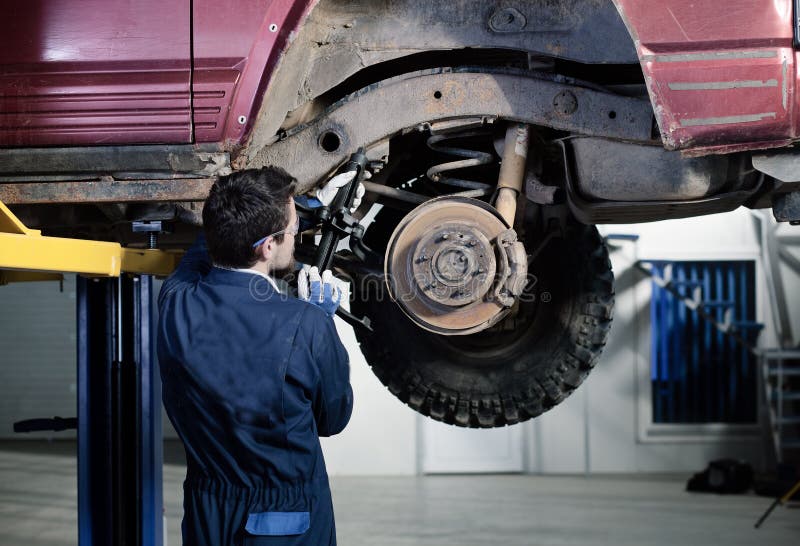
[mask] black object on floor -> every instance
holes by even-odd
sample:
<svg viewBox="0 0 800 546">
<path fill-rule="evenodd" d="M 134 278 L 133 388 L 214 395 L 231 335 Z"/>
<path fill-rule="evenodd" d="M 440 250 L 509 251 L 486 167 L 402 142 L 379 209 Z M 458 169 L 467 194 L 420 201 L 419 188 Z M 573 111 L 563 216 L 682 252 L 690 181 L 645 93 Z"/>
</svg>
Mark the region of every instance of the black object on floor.
<svg viewBox="0 0 800 546">
<path fill-rule="evenodd" d="M 13 424 L 13 429 L 15 433 L 26 433 L 40 431 L 54 431 L 56 432 L 73 429 L 77 429 L 77 418 L 63 418 L 56 416 L 51 419 L 47 418 L 41 418 L 18 421 Z"/>
<path fill-rule="evenodd" d="M 705 470 L 694 475 L 688 482 L 686 487 L 687 491 L 700 492 L 709 492 L 721 494 L 731 494 L 744 493 L 752 487 L 754 475 L 753 468 L 749 463 L 732 459 L 721 459 L 710 462 Z"/>
</svg>

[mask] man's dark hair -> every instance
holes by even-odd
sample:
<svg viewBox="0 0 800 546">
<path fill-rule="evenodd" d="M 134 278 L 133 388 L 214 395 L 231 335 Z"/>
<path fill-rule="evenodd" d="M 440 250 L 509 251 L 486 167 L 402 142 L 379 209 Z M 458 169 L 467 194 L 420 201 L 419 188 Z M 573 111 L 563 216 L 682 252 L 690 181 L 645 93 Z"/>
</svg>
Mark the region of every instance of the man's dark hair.
<svg viewBox="0 0 800 546">
<path fill-rule="evenodd" d="M 221 177 L 213 184 L 203 210 L 203 221 L 209 252 L 215 264 L 225 267 L 238 268 L 250 268 L 256 262 L 256 255 L 252 245 L 261 238 L 285 228 L 289 218 L 288 201 L 294 194 L 296 180 L 284 170 L 277 167 L 265 167 L 260 169 L 251 169 L 240 171 Z M 277 243 L 283 242 L 283 234 L 274 237 Z"/>
</svg>

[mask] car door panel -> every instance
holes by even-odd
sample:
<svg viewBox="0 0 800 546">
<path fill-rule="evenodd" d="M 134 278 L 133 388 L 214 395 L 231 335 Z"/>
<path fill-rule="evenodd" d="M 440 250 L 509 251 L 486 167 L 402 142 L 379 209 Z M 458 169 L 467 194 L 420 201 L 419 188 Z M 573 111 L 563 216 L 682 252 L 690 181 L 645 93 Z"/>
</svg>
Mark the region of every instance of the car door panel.
<svg viewBox="0 0 800 546">
<path fill-rule="evenodd" d="M 0 145 L 17 146 L 89 145 L 131 143 L 186 143 L 191 141 L 190 84 L 190 0 L 87 0 L 80 2 L 65 0 L 30 0 L 5 4 L 6 29 L 0 49 Z"/>
</svg>

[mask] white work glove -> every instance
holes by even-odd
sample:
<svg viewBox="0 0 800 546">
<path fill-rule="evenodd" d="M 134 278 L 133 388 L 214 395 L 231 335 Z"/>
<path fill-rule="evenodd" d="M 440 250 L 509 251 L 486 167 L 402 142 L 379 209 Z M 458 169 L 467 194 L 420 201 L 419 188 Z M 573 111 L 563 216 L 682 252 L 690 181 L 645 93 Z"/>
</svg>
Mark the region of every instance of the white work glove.
<svg viewBox="0 0 800 546">
<path fill-rule="evenodd" d="M 321 187 L 316 190 L 316 198 L 321 202 L 323 206 L 329 206 L 334 199 L 339 189 L 351 182 L 356 175 L 356 171 L 348 171 L 335 176 Z M 353 204 L 349 212 L 353 213 L 358 208 L 365 193 L 365 188 L 363 184 L 359 183 Z M 369 172 L 365 172 L 365 178 L 369 178 Z"/>
<path fill-rule="evenodd" d="M 338 284 L 339 281 L 334 278 L 330 270 L 325 270 L 321 276 L 316 266 L 311 267 L 305 265 L 298 272 L 298 298 L 311 303 L 320 307 L 330 316 L 334 315 L 342 299 L 342 292 Z"/>
</svg>

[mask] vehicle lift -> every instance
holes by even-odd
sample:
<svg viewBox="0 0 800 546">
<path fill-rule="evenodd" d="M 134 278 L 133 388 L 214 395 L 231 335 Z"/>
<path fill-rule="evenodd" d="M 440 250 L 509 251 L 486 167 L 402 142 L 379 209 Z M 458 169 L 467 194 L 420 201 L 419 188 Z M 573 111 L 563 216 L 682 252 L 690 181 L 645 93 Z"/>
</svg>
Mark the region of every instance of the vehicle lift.
<svg viewBox="0 0 800 546">
<path fill-rule="evenodd" d="M 169 275 L 176 266 L 181 254 L 152 249 L 129 249 L 115 243 L 41 236 L 40 231 L 28 228 L 0 201 L 0 283 L 61 279 L 63 273 L 77 273 L 77 344 L 78 530 L 79 546 L 161 546 L 164 542 L 162 484 L 161 382 L 154 357 L 154 300 L 152 275 Z M 75 423 L 69 419 L 29 421 L 27 431 L 52 423 L 49 429 Z"/>
</svg>

